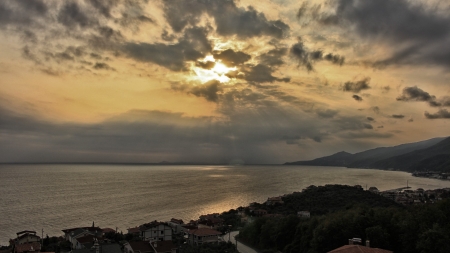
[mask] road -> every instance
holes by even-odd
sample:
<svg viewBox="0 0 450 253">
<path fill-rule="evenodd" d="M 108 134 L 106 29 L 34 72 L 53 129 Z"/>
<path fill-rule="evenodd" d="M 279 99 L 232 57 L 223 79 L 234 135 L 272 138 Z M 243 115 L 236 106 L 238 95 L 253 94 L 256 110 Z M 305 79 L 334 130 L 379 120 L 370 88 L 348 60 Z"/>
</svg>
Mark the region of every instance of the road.
<svg viewBox="0 0 450 253">
<path fill-rule="evenodd" d="M 258 252 L 249 247 L 239 242 L 237 242 L 237 248 L 240 253 L 256 253 Z M 230 232 L 230 236 L 228 233 L 223 236 L 224 241 L 227 242 L 229 241 L 229 237 L 233 244 L 236 244 L 235 236 L 239 234 L 239 231 L 234 231 Z"/>
</svg>

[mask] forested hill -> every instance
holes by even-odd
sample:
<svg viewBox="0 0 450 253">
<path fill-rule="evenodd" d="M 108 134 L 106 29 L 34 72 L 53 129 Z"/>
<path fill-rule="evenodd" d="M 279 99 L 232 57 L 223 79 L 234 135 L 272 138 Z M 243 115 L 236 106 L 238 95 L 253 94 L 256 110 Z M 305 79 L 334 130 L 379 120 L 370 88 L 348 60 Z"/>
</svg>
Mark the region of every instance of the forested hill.
<svg viewBox="0 0 450 253">
<path fill-rule="evenodd" d="M 286 163 L 284 165 L 301 165 L 324 166 L 336 166 L 354 168 L 392 169 L 405 171 L 430 170 L 435 171 L 450 172 L 450 137 L 445 138 L 436 138 L 419 142 L 404 144 L 392 147 L 387 147 L 377 148 L 353 154 L 345 152 L 340 152 L 330 156 L 323 157 L 308 161 L 301 161 Z"/>
<path fill-rule="evenodd" d="M 261 204 L 254 206 L 257 208 L 264 209 L 271 213 L 276 213 L 286 215 L 295 214 L 299 211 L 304 210 L 310 211 L 312 215 L 321 215 L 332 212 L 343 210 L 352 206 L 361 205 L 372 207 L 400 207 L 402 206 L 389 199 L 354 186 L 340 185 L 327 185 L 323 186 L 310 186 L 301 192 L 296 192 L 283 197 L 284 204 L 271 206 Z"/>
<path fill-rule="evenodd" d="M 399 253 L 439 253 L 450 252 L 450 201 L 446 199 L 434 204 L 427 204 L 404 207 L 396 205 L 395 203 L 376 194 L 349 186 L 332 185 L 318 187 L 312 186 L 300 193 L 296 193 L 283 197 L 284 204 L 273 206 L 260 205 L 256 208 L 269 208 L 271 214 L 302 210 L 311 211 L 311 218 L 300 218 L 296 215 L 271 215 L 257 218 L 242 228 L 239 234 L 239 239 L 243 242 L 258 248 L 262 252 L 273 253 L 277 252 L 296 253 L 327 252 L 347 244 L 350 238 L 361 238 L 363 242 L 370 240 L 370 247 L 384 249 Z"/>
</svg>

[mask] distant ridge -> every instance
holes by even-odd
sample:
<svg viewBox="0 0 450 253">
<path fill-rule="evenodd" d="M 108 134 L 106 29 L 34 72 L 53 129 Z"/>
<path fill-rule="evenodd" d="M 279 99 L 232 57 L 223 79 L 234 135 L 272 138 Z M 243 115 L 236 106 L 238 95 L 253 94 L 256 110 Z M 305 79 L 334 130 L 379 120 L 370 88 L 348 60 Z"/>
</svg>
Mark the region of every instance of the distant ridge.
<svg viewBox="0 0 450 253">
<path fill-rule="evenodd" d="M 301 161 L 286 163 L 284 165 L 299 165 L 322 166 L 334 166 L 354 168 L 362 168 L 385 169 L 408 171 L 423 171 L 427 170 L 432 171 L 450 172 L 450 137 L 436 138 L 423 141 L 390 147 L 382 147 L 368 150 L 353 154 L 342 151 L 335 154 L 307 161 Z"/>
</svg>

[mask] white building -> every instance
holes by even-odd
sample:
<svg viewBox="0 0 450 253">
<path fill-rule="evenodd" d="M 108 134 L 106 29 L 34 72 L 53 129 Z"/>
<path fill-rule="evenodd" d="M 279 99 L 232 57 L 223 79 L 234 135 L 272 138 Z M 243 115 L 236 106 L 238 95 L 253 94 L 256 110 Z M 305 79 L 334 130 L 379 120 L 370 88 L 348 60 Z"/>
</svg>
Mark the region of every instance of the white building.
<svg viewBox="0 0 450 253">
<path fill-rule="evenodd" d="M 141 232 L 141 238 L 145 241 L 167 241 L 172 240 L 172 229 L 167 223 L 161 222 L 157 222 L 155 219 L 155 221 L 141 225 L 139 228 Z"/>
</svg>

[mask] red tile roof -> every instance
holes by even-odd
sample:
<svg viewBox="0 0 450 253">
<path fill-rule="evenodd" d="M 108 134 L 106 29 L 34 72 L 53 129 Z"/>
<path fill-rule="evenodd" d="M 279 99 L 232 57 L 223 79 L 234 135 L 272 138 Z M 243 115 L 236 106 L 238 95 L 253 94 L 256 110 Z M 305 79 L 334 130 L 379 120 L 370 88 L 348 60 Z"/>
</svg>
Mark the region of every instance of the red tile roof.
<svg viewBox="0 0 450 253">
<path fill-rule="evenodd" d="M 131 234 L 136 233 L 140 233 L 140 228 L 138 227 L 133 227 L 135 228 L 130 228 L 126 229 L 129 231 L 127 232 Z"/>
<path fill-rule="evenodd" d="M 114 232 L 114 233 L 117 231 L 111 228 L 105 228 L 101 230 L 103 231 L 101 232 L 105 233 Z"/>
<path fill-rule="evenodd" d="M 197 229 L 191 230 L 190 229 L 189 234 L 191 234 L 199 236 L 204 236 L 217 235 L 221 235 L 222 233 L 216 230 L 207 228 L 201 228 Z"/>
<path fill-rule="evenodd" d="M 157 242 L 152 242 L 152 245 L 154 249 L 157 253 L 171 252 L 172 250 L 177 248 L 176 245 L 174 245 L 172 241 L 159 241 Z"/>
<path fill-rule="evenodd" d="M 393 253 L 393 251 L 385 250 L 383 249 L 366 247 L 361 245 L 346 245 L 328 252 L 329 253 Z"/>
<path fill-rule="evenodd" d="M 134 252 L 140 251 L 138 252 L 142 253 L 149 252 L 153 252 L 153 250 L 149 242 L 147 241 L 130 241 L 129 243 Z"/>
<path fill-rule="evenodd" d="M 20 253 L 25 252 L 36 251 L 40 251 L 41 247 L 41 244 L 37 242 L 31 242 L 33 243 L 21 244 L 15 245 L 15 252 Z"/>
</svg>

